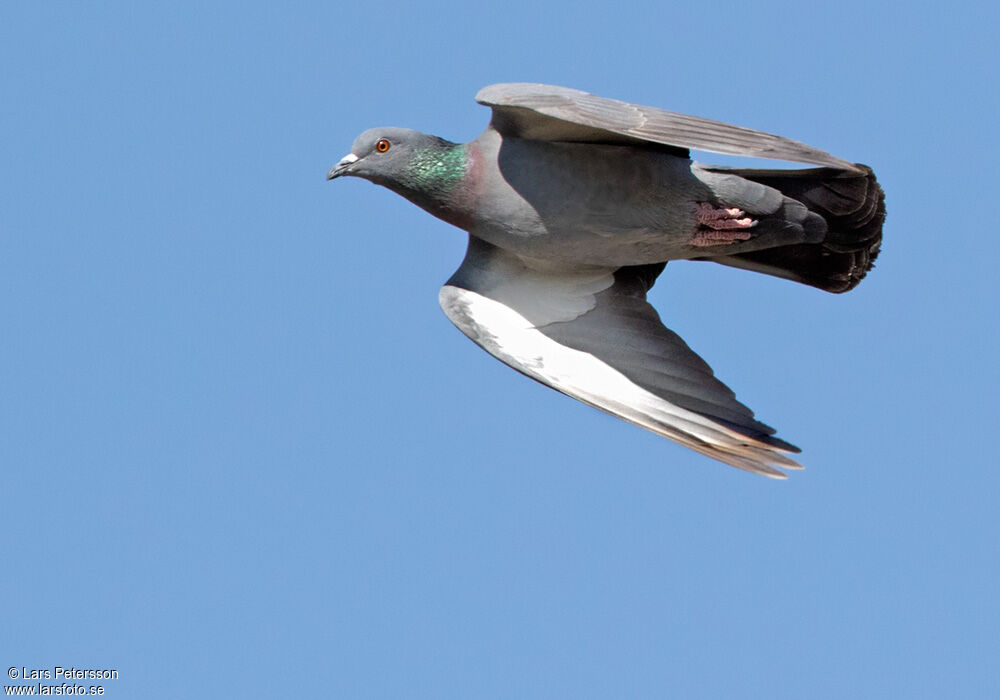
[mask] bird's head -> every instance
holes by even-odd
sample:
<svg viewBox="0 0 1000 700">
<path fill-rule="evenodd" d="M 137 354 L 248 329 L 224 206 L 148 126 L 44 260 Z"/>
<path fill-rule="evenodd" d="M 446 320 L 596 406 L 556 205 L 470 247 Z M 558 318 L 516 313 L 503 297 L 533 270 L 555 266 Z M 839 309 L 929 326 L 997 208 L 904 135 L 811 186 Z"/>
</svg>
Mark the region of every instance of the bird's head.
<svg viewBox="0 0 1000 700">
<path fill-rule="evenodd" d="M 328 181 L 343 176 L 360 177 L 379 184 L 388 185 L 408 182 L 421 174 L 417 171 L 430 153 L 436 153 L 455 145 L 440 138 L 412 130 L 394 127 L 382 127 L 366 130 L 354 141 L 350 153 L 326 173 Z"/>
<path fill-rule="evenodd" d="M 466 147 L 437 137 L 412 130 L 392 127 L 385 127 L 366 130 L 355 140 L 350 153 L 328 171 L 327 180 L 345 176 L 359 177 L 393 190 L 438 217 L 460 226 L 464 220 L 454 197 L 467 183 L 469 164 Z"/>
</svg>

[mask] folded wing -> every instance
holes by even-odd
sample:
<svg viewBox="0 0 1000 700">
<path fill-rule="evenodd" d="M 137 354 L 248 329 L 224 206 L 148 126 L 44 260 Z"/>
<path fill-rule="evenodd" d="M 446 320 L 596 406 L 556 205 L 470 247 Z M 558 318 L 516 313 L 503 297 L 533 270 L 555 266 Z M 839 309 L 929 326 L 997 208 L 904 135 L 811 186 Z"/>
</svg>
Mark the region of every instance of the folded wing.
<svg viewBox="0 0 1000 700">
<path fill-rule="evenodd" d="M 493 108 L 493 126 L 500 132 L 527 138 L 561 141 L 620 143 L 648 142 L 685 149 L 689 148 L 719 153 L 822 165 L 852 171 L 858 169 L 856 165 L 803 143 L 768 133 L 702 118 L 600 97 L 574 89 L 534 83 L 501 83 L 482 88 L 475 98 L 478 102 Z"/>
<path fill-rule="evenodd" d="M 799 464 L 782 454 L 799 450 L 773 436 L 774 430 L 755 420 L 752 411 L 736 400 L 732 391 L 713 376 L 712 369 L 675 334 L 661 324 L 659 317 L 645 297 L 664 264 L 620 268 L 588 267 L 569 268 L 521 258 L 470 236 L 469 249 L 461 267 L 441 290 L 440 303 L 447 316 L 459 329 L 493 356 L 528 376 L 574 398 L 740 469 L 778 478 L 786 476 L 776 467 L 799 468 Z"/>
</svg>

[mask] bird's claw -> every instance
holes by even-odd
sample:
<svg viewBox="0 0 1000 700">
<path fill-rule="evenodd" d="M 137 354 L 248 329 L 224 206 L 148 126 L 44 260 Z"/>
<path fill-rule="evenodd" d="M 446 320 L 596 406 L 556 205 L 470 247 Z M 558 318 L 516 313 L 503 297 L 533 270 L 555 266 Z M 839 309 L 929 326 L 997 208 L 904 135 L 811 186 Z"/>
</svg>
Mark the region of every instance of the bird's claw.
<svg viewBox="0 0 1000 700">
<path fill-rule="evenodd" d="M 726 208 L 716 207 L 708 203 L 699 203 L 696 213 L 697 223 L 703 227 L 697 231 L 692 239 L 691 244 L 700 247 L 729 244 L 750 239 L 752 234 L 747 230 L 757 225 L 757 220 L 746 216 L 744 211 L 738 208 Z"/>
<path fill-rule="evenodd" d="M 714 230 L 729 230 L 750 228 L 757 225 L 757 221 L 745 216 L 745 212 L 738 208 L 719 208 L 707 203 L 698 203 L 697 216 L 698 223 Z"/>
</svg>

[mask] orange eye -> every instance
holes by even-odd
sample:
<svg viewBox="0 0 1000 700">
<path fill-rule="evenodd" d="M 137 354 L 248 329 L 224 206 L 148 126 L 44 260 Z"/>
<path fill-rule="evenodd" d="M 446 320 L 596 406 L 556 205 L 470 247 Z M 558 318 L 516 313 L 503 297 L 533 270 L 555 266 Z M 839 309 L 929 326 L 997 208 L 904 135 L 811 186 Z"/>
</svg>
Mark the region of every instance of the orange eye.
<svg viewBox="0 0 1000 700">
<path fill-rule="evenodd" d="M 376 152 L 383 153 L 389 150 L 390 146 L 390 142 L 385 139 L 381 139 L 377 141 L 375 146 Z"/>
</svg>

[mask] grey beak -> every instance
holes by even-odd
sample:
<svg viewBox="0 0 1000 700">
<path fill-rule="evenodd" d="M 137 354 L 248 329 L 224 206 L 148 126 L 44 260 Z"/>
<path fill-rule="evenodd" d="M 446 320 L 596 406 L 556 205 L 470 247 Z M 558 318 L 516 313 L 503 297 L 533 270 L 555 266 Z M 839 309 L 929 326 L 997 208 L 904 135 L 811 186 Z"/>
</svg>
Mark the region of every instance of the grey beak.
<svg viewBox="0 0 1000 700">
<path fill-rule="evenodd" d="M 337 165 L 330 169 L 327 174 L 327 179 L 328 181 L 338 177 L 344 175 L 349 167 L 351 165 L 358 160 L 358 156 L 351 153 L 340 160 Z"/>
</svg>

